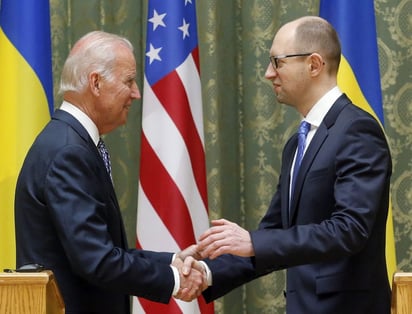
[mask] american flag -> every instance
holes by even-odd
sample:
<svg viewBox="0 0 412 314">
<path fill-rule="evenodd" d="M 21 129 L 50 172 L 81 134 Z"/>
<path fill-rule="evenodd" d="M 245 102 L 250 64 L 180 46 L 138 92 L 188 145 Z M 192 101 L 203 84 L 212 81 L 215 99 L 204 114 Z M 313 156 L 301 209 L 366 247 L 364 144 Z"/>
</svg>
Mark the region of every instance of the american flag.
<svg viewBox="0 0 412 314">
<path fill-rule="evenodd" d="M 140 173 L 138 196 L 137 233 L 136 247 L 149 250 L 177 252 L 196 242 L 198 238 L 208 227 L 207 193 L 201 93 L 195 0 L 149 0 L 148 14 L 143 102 Z M 205 304 L 203 297 L 188 303 L 172 298 L 168 305 L 151 302 L 145 299 L 134 298 L 132 313 L 214 313 L 213 304 Z"/>
</svg>

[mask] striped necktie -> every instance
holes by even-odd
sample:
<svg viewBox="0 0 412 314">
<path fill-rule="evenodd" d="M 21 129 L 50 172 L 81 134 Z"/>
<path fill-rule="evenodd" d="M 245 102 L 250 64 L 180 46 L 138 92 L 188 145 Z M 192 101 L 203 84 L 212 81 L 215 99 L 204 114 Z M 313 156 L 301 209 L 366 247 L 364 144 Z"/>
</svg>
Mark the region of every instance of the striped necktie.
<svg viewBox="0 0 412 314">
<path fill-rule="evenodd" d="M 97 147 L 103 160 L 107 171 L 111 179 L 112 179 L 111 169 L 111 165 L 109 153 L 105 145 L 103 140 L 100 137 Z"/>
<path fill-rule="evenodd" d="M 306 138 L 311 126 L 307 121 L 302 121 L 300 125 L 297 134 L 298 132 L 298 145 L 295 163 L 294 166 L 292 181 L 292 187 L 291 191 L 293 194 L 296 177 L 299 171 L 300 165 L 302 161 L 304 153 L 306 141 Z"/>
</svg>

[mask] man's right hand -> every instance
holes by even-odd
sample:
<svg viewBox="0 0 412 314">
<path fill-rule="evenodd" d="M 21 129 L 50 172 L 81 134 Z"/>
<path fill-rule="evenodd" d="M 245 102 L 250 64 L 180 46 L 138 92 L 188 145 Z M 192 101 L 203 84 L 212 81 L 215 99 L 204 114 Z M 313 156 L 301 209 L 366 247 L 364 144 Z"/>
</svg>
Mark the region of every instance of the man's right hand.
<svg viewBox="0 0 412 314">
<path fill-rule="evenodd" d="M 207 282 L 206 271 L 201 263 L 200 263 L 190 256 L 186 257 L 184 263 L 178 255 L 172 264 L 174 266 L 178 269 L 180 278 L 180 289 L 175 297 L 182 300 L 187 302 L 191 301 L 199 296 L 208 286 Z"/>
</svg>

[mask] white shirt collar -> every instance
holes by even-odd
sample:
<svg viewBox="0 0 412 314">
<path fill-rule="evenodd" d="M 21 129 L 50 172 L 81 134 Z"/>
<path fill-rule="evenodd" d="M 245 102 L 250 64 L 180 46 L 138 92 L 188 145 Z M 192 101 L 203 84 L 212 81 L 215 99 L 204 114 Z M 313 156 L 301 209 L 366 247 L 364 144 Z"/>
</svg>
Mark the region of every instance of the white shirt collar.
<svg viewBox="0 0 412 314">
<path fill-rule="evenodd" d="M 311 109 L 307 115 L 306 114 L 305 120 L 310 123 L 312 127 L 318 128 L 323 120 L 327 113 L 335 102 L 342 94 L 342 93 L 338 86 L 336 86 L 319 99 L 319 100 Z"/>
<path fill-rule="evenodd" d="M 74 118 L 78 120 L 80 124 L 84 127 L 95 144 L 97 146 L 100 137 L 99 136 L 99 132 L 97 127 L 93 121 L 82 111 L 78 108 L 72 104 L 66 101 L 63 101 L 62 106 L 61 104 L 60 109 L 71 114 Z"/>
</svg>

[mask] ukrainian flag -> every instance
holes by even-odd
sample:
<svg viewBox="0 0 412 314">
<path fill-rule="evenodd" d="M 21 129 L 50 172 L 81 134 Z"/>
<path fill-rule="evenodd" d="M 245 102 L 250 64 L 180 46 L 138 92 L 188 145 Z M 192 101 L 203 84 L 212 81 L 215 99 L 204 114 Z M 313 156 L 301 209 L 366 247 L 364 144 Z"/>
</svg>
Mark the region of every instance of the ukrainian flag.
<svg viewBox="0 0 412 314">
<path fill-rule="evenodd" d="M 384 126 L 384 121 L 379 66 L 379 62 L 374 5 L 374 0 L 320 0 L 320 16 L 326 19 L 334 26 L 338 33 L 341 41 L 342 49 L 342 59 L 338 74 L 338 85 L 351 99 L 354 103 L 371 114 Z M 389 279 L 391 283 L 393 275 L 396 270 L 396 256 L 391 205 L 390 203 L 386 234 L 386 256 Z"/>
<path fill-rule="evenodd" d="M 0 145 L 1 149 L 0 160 L 0 272 L 5 268 L 15 268 L 14 207 L 14 200 L 16 180 L 26 153 L 37 135 L 49 120 L 53 106 L 50 23 L 49 0 L 0 0 Z"/>
</svg>

